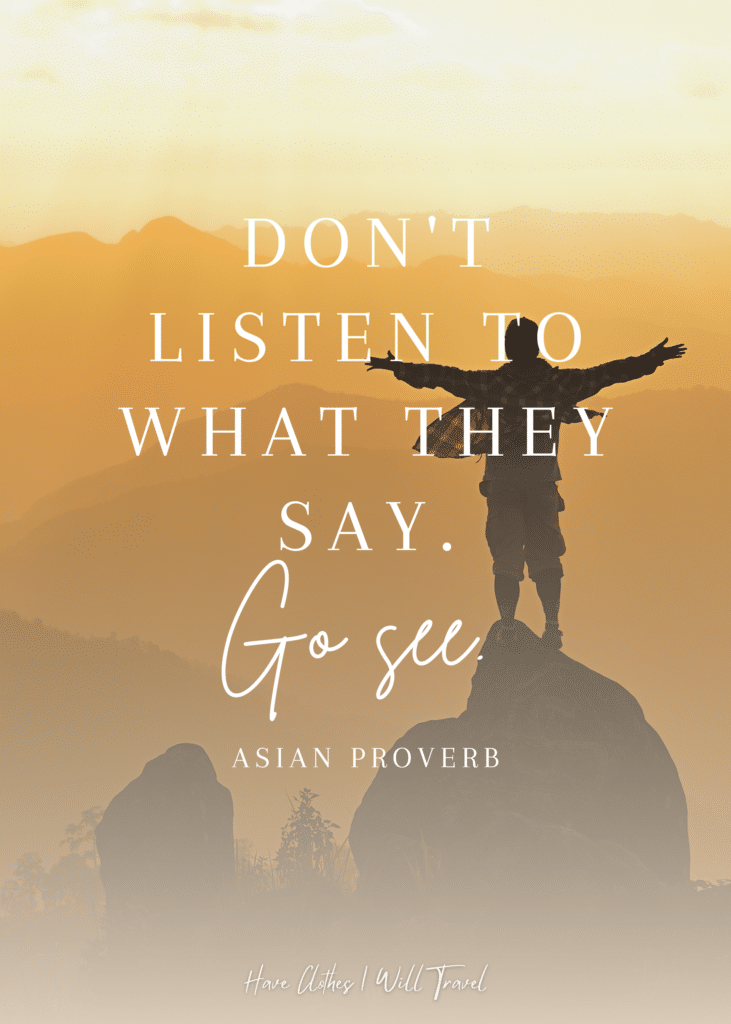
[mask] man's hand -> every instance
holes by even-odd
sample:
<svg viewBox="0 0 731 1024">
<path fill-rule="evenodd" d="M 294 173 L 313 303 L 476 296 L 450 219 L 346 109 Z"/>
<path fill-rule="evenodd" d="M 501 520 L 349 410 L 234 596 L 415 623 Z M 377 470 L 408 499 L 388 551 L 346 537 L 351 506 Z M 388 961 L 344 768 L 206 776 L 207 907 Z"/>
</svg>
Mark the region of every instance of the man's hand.
<svg viewBox="0 0 731 1024">
<path fill-rule="evenodd" d="M 371 357 L 370 361 L 367 364 L 367 372 L 373 369 L 390 369 L 390 364 L 395 358 L 389 349 L 387 357 Z"/>
<path fill-rule="evenodd" d="M 652 354 L 656 359 L 659 366 L 665 361 L 682 357 L 686 353 L 687 349 L 683 344 L 667 347 L 668 338 L 665 338 L 663 342 L 654 347 L 648 354 Z"/>
</svg>

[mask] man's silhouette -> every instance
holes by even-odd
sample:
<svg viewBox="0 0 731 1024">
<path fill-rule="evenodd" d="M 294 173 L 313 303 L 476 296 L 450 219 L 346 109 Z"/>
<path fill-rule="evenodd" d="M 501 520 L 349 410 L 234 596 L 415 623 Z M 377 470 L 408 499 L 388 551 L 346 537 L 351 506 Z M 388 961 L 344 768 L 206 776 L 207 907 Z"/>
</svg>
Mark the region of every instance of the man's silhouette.
<svg viewBox="0 0 731 1024">
<path fill-rule="evenodd" d="M 524 564 L 534 582 L 546 616 L 543 643 L 554 651 L 563 646 L 558 621 L 563 571 L 560 559 L 566 550 L 558 519 L 565 506 L 556 486 L 561 477 L 557 457 L 560 422 L 580 422 L 576 404 L 610 385 L 633 380 L 652 373 L 667 360 L 681 357 L 687 349 L 682 345 L 667 347 L 667 339 L 644 354 L 585 369 L 558 369 L 539 357 L 536 322 L 523 318 L 510 322 L 505 334 L 505 352 L 509 361 L 494 371 L 471 371 L 431 364 L 413 364 L 396 361 L 389 351 L 387 358 L 371 358 L 367 369 L 386 369 L 414 388 L 441 388 L 464 400 L 462 404 L 429 425 L 427 435 L 428 451 L 439 457 L 460 457 L 463 453 L 464 407 L 473 408 L 471 429 L 476 432 L 471 447 L 472 454 L 487 454 L 485 472 L 480 488 L 488 503 L 486 535 L 493 561 L 496 598 L 501 617 L 499 641 L 512 638 Z M 488 454 L 492 451 L 492 408 L 499 408 L 499 457 Z M 533 455 L 527 455 L 528 407 L 545 410 L 533 414 Z M 599 415 L 590 409 L 588 416 Z"/>
</svg>

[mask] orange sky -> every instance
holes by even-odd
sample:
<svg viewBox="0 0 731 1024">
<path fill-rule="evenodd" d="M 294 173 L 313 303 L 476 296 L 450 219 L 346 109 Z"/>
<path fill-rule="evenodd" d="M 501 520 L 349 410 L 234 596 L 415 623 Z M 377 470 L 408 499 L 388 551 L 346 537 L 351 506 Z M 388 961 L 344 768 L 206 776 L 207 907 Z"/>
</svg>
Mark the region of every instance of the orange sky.
<svg viewBox="0 0 731 1024">
<path fill-rule="evenodd" d="M 540 216 L 523 250 L 540 257 L 549 241 L 557 264 L 569 258 L 552 240 L 571 233 L 593 274 L 588 277 L 541 273 L 526 277 L 461 268 L 461 256 L 440 256 L 415 266 L 375 269 L 351 259 L 330 271 L 283 262 L 270 270 L 246 271 L 241 248 L 168 217 L 110 246 L 76 233 L 3 250 L 7 392 L 5 403 L 7 522 L 0 525 L 0 605 L 30 621 L 30 638 L 20 670 L 6 679 L 15 714 L 4 756 L 17 774 L 15 810 L 5 818 L 15 854 L 37 847 L 38 819 L 59 831 L 93 803 L 105 804 L 152 756 L 179 740 L 202 742 L 237 801 L 237 828 L 265 850 L 275 843 L 282 817 L 259 784 L 248 791 L 231 774 L 230 748 L 287 735 L 299 742 L 389 744 L 415 721 L 461 713 L 473 668 L 404 670 L 386 706 L 373 696 L 383 672 L 372 637 L 388 622 L 411 634 L 429 617 L 442 629 L 459 617 L 474 636 L 483 634 L 496 615 L 484 529 L 485 506 L 476 489 L 481 466 L 412 456 L 416 424 L 404 419 L 404 405 L 455 406 L 456 396 L 412 391 L 386 374 L 365 373 L 362 363 L 339 363 L 338 310 L 371 310 L 368 343 L 379 353 L 393 344 L 392 311 L 402 309 L 416 325 L 432 311 L 431 360 L 482 368 L 495 351 L 494 332 L 482 328 L 483 310 L 527 310 L 537 319 L 554 310 L 570 310 L 583 327 L 578 366 L 643 352 L 667 335 L 689 347 L 687 356 L 630 385 L 614 387 L 593 401 L 613 408 L 602 434 L 603 458 L 586 458 L 581 428 L 567 429 L 561 443 L 567 550 L 562 622 L 568 654 L 629 688 L 675 757 L 690 803 L 694 874 L 709 878 L 728 876 L 727 543 L 728 478 L 720 464 L 729 398 L 729 349 L 725 338 L 730 230 L 682 218 L 606 218 L 559 218 L 548 232 Z M 251 638 L 325 631 L 352 641 L 340 660 L 288 662 L 276 723 L 226 702 L 216 674 L 228 626 L 247 586 L 270 560 L 281 557 L 281 507 L 290 500 L 310 502 L 314 546 L 292 557 L 292 592 L 285 623 L 269 600 L 251 623 Z M 86 637 L 138 637 L 214 670 L 192 681 L 198 703 L 168 699 L 153 663 L 141 684 L 134 665 L 108 685 L 105 666 L 89 667 L 82 652 L 62 679 L 56 643 L 40 668 L 33 638 L 34 621 Z M 119 407 L 133 407 L 137 424 L 144 406 L 158 406 L 167 425 L 174 405 L 186 408 L 168 457 L 149 439 L 136 459 Z M 216 458 L 203 458 L 202 406 L 216 406 L 223 417 L 231 405 L 244 405 L 244 458 L 230 458 L 230 438 L 220 437 Z M 396 554 L 388 501 L 427 502 L 414 555 Z M 261 309 L 267 354 L 257 363 L 233 363 L 236 314 Z M 373 550 L 329 550 L 347 501 L 354 501 Z M 322 310 L 322 325 L 308 334 L 309 363 L 294 362 L 295 332 L 282 324 L 282 310 Z M 344 828 L 363 792 L 335 771 L 326 790 L 313 781 Z M 359 407 L 358 421 L 345 423 L 346 458 L 331 458 L 333 429 L 317 415 L 321 406 Z M 284 441 L 270 459 L 262 457 L 282 406 L 287 407 L 306 457 L 292 458 Z M 181 363 L 153 364 L 153 310 L 165 311 L 165 346 L 185 352 Z M 539 632 L 543 627 L 534 588 L 526 583 L 519 614 Z M 211 362 L 199 362 L 201 310 L 212 311 Z M 623 262 L 614 242 L 632 235 L 634 265 Z M 490 233 L 489 241 L 520 234 L 517 214 L 509 231 Z M 174 695 L 180 668 L 169 664 L 166 677 Z M 144 720 L 146 728 L 119 725 L 120 700 L 130 723 Z M 71 735 L 74 759 L 57 749 Z M 712 277 L 677 264 L 679 254 Z M 25 797 L 36 785 L 46 804 Z M 534 218 L 525 213 L 520 230 L 528 233 Z M 315 731 L 323 712 L 335 717 Z"/>
<path fill-rule="evenodd" d="M 624 0 L 599 10 L 579 0 L 523 0 L 496 10 L 480 2 L 403 0 L 391 8 L 344 0 L 247 3 L 243 0 L 7 0 L 0 14 L 2 78 L 8 100 L 0 117 L 4 146 L 4 201 L 0 210 L 0 242 L 15 243 L 80 230 L 109 243 L 163 215 L 209 231 L 259 215 L 290 225 L 372 209 L 479 217 L 520 205 L 555 210 L 684 214 L 730 226 L 728 151 L 731 63 L 727 5 L 701 0 L 690 8 Z M 228 381 L 205 389 L 149 365 L 149 312 L 165 307 L 174 331 L 198 331 L 200 309 L 214 309 L 216 332 L 249 304 L 240 305 L 243 253 L 211 236 L 162 244 L 156 228 L 107 251 L 78 236 L 4 252 L 12 299 L 4 313 L 14 392 L 3 404 L 17 438 L 9 454 L 13 517 L 63 484 L 131 457 L 117 407 L 151 402 L 220 405 L 269 390 L 282 378 L 250 375 L 245 387 L 218 361 L 213 369 Z M 580 560 L 579 544 L 566 606 L 578 655 L 640 692 L 644 705 L 683 766 L 704 763 L 690 783 L 697 843 L 705 842 L 710 875 L 727 852 L 716 837 L 729 809 L 708 781 L 717 773 L 726 736 L 705 737 L 709 719 L 716 725 L 721 628 L 708 637 L 707 600 L 718 615 L 726 599 L 715 546 L 707 544 L 708 518 L 693 492 L 692 513 L 683 505 L 661 520 L 673 541 L 681 535 L 682 568 L 695 586 L 718 581 L 718 596 L 691 602 L 695 632 L 690 636 L 686 611 L 674 599 L 675 567 L 663 564 L 662 587 L 650 558 L 643 573 L 627 558 L 634 599 L 625 606 L 611 589 L 590 605 L 593 565 Z M 632 267 L 632 286 L 614 277 L 601 285 L 547 278 L 491 280 L 490 298 L 507 310 L 516 290 L 531 311 L 570 308 L 587 330 L 581 365 L 641 351 L 667 334 L 689 343 L 689 358 L 664 376 L 661 387 L 728 386 L 725 283 L 709 279 L 723 265 L 709 247 L 694 270 L 661 287 L 649 274 L 670 274 L 667 266 Z M 87 507 L 83 495 L 39 524 L 3 585 L 6 606 L 74 632 L 125 629 L 177 650 L 200 631 L 197 577 L 184 580 L 156 624 L 133 593 L 129 625 L 97 580 L 78 575 L 64 514 Z M 607 574 L 624 531 L 657 539 L 654 521 L 638 533 L 636 493 L 646 516 L 654 483 L 639 470 L 603 502 L 615 536 L 606 544 Z M 481 300 L 459 303 L 438 267 L 428 295 L 448 304 L 470 359 L 482 361 Z M 660 591 L 668 609 L 660 623 L 689 664 L 667 648 L 674 690 L 655 680 L 657 639 L 644 623 Z M 357 279 L 346 307 L 389 311 L 405 279 L 382 272 L 379 290 Z M 311 380 L 297 366 L 297 381 L 394 398 L 397 394 L 372 378 Z M 699 672 L 692 729 L 679 715 L 693 671 Z M 677 459 L 657 474 L 665 492 L 664 510 L 673 509 Z M 320 278 L 332 304 L 347 294 L 334 284 L 357 272 L 344 266 L 340 277 Z M 124 552 L 109 577 L 115 601 L 117 577 L 137 586 Z M 434 357 L 447 363 L 465 356 L 446 334 Z M 267 332 L 286 307 L 274 291 L 266 304 Z M 90 514 L 89 536 L 109 511 L 102 497 Z M 485 564 L 480 506 L 474 506 L 475 534 Z M 582 498 L 600 493 L 600 482 L 569 506 L 578 525 Z M 303 289 L 313 278 L 279 268 Z M 213 567 L 230 571 L 228 548 Z M 27 416 L 33 394 L 43 415 Z M 626 251 L 640 248 L 628 228 Z M 242 548 L 260 554 L 243 531 Z M 261 280 L 273 290 L 279 271 Z M 262 535 L 253 519 L 249 524 L 258 545 Z M 577 245 L 577 259 L 596 250 Z M 174 604 L 190 603 L 186 619 Z M 702 671 L 691 660 L 704 651 Z M 467 573 L 475 556 L 463 553 Z M 710 503 L 717 516 L 725 499 Z"/>
</svg>

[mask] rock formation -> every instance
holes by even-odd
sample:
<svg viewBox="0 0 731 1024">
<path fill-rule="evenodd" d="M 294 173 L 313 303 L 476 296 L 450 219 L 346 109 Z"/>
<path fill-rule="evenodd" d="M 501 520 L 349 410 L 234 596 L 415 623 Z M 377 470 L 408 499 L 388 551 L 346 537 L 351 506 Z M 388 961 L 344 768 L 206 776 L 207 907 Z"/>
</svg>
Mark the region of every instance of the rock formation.
<svg viewBox="0 0 731 1024">
<path fill-rule="evenodd" d="M 233 804 L 230 791 L 218 782 L 215 771 L 205 751 L 199 745 L 183 743 L 169 748 L 165 753 L 146 764 L 140 776 L 113 798 L 96 830 L 101 878 L 106 892 L 109 923 L 128 924 L 156 922 L 161 926 L 204 921 L 231 904 L 234 885 Z"/>
<path fill-rule="evenodd" d="M 466 710 L 459 718 L 419 723 L 393 746 L 354 816 L 349 842 L 366 892 L 388 894 L 428 888 L 432 892 L 493 896 L 519 889 L 523 894 L 601 894 L 646 892 L 689 883 L 689 852 L 686 802 L 675 766 L 660 738 L 647 722 L 637 701 L 621 686 L 560 653 L 549 653 L 526 626 L 517 622 L 516 637 L 510 649 L 496 642 L 497 623 L 483 645 Z M 495 748 L 499 764 L 495 765 L 485 748 Z"/>
</svg>

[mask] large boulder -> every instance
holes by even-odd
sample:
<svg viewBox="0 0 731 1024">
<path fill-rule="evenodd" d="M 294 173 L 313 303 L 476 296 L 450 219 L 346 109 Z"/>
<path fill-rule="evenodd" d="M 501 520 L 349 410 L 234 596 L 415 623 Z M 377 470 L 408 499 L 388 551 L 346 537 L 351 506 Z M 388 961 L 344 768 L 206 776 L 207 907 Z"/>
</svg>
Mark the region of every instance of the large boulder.
<svg viewBox="0 0 731 1024">
<path fill-rule="evenodd" d="M 234 889 L 233 801 L 229 790 L 217 781 L 215 769 L 201 746 L 185 743 L 170 747 L 165 753 L 146 764 L 140 776 L 113 798 L 96 829 L 101 878 L 106 892 L 109 921 L 132 925 L 156 920 L 160 925 L 204 921 L 230 906 Z"/>
<path fill-rule="evenodd" d="M 640 704 L 623 687 L 560 653 L 549 653 L 526 625 L 517 622 L 516 638 L 509 649 L 497 643 L 495 623 L 483 645 L 467 708 L 460 717 L 418 724 L 393 746 L 355 814 L 349 839 L 364 889 L 383 894 L 424 891 L 487 896 L 515 892 L 542 894 L 644 892 L 689 884 L 689 852 L 686 803 L 675 765 L 659 736 L 645 720 Z"/>
</svg>

